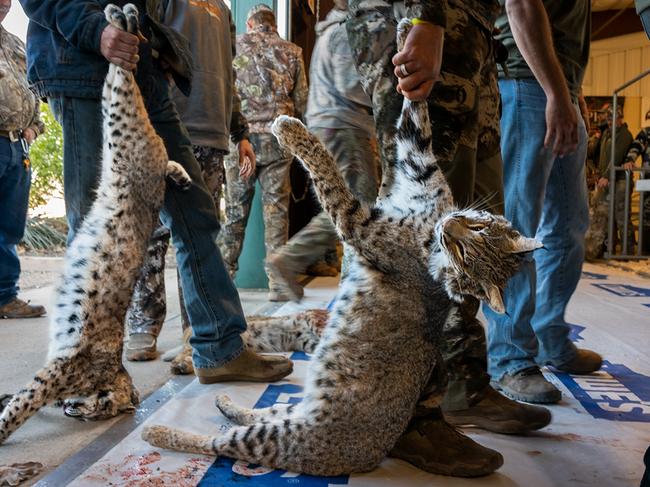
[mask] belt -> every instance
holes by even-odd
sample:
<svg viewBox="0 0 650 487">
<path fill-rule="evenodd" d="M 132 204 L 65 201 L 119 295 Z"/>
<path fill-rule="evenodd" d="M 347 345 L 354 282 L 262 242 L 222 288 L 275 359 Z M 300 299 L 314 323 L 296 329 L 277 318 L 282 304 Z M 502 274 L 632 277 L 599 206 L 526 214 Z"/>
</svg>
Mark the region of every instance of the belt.
<svg viewBox="0 0 650 487">
<path fill-rule="evenodd" d="M 12 142 L 16 142 L 20 139 L 22 135 L 22 131 L 19 130 L 11 131 L 0 130 L 0 137 L 3 137 L 7 138 Z"/>
</svg>

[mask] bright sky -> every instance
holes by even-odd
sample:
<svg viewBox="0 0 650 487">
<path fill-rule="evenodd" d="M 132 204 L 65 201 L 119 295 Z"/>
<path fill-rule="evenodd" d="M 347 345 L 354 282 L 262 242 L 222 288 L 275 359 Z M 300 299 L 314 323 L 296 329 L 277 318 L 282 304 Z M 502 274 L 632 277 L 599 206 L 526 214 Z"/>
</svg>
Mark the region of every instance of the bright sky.
<svg viewBox="0 0 650 487">
<path fill-rule="evenodd" d="M 24 13 L 20 4 L 17 0 L 13 0 L 10 12 L 2 23 L 3 27 L 8 31 L 16 35 L 24 41 L 25 41 L 26 37 L 27 26 L 28 20 Z"/>
</svg>

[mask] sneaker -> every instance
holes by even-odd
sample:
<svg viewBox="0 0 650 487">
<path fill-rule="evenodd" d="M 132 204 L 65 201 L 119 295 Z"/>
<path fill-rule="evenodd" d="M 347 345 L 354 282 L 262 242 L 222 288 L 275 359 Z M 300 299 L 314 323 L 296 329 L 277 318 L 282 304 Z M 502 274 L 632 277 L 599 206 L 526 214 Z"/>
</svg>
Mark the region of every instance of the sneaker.
<svg viewBox="0 0 650 487">
<path fill-rule="evenodd" d="M 288 292 L 280 290 L 270 290 L 267 296 L 267 299 L 272 302 L 287 302 L 292 300 L 293 296 Z"/>
<path fill-rule="evenodd" d="M 561 365 L 553 365 L 557 370 L 571 374 L 580 375 L 590 374 L 599 370 L 602 365 L 602 356 L 595 352 L 587 349 L 577 349 L 576 355 L 569 361 Z"/>
<path fill-rule="evenodd" d="M 522 370 L 518 371 L 513 374 L 506 373 L 500 380 L 491 382 L 491 385 L 508 397 L 515 400 L 536 403 L 555 403 L 560 401 L 561 397 L 561 392 L 551 383 L 544 376 L 538 366 L 533 366 Z"/>
<path fill-rule="evenodd" d="M 273 254 L 266 259 L 266 261 L 269 271 L 273 276 L 273 280 L 282 288 L 283 288 L 293 301 L 299 302 L 303 298 L 304 294 L 303 287 L 297 282 L 297 273 L 289 267 L 282 256 L 278 254 Z"/>
<path fill-rule="evenodd" d="M 0 318 L 11 319 L 42 317 L 46 312 L 45 307 L 38 305 L 31 305 L 29 300 L 26 302 L 16 297 L 0 307 Z"/>
<path fill-rule="evenodd" d="M 455 411 L 445 411 L 445 419 L 454 426 L 473 426 L 497 433 L 508 434 L 522 434 L 543 428 L 549 424 L 552 417 L 550 411 L 544 407 L 534 406 L 517 402 L 510 399 L 488 386 L 486 395 L 481 401 L 469 408 Z"/>
<path fill-rule="evenodd" d="M 129 336 L 126 346 L 126 359 L 129 361 L 149 361 L 157 358 L 156 343 L 156 338 L 154 335 L 147 333 L 134 333 Z"/>
<path fill-rule="evenodd" d="M 201 384 L 208 384 L 231 381 L 272 382 L 278 381 L 291 373 L 293 369 L 293 363 L 288 359 L 282 356 L 272 355 L 262 355 L 245 349 L 238 357 L 220 367 L 212 368 L 202 368 L 194 367 L 194 370 Z"/>
<path fill-rule="evenodd" d="M 435 474 L 459 477 L 476 477 L 488 475 L 498 469 L 503 463 L 503 457 L 499 452 L 482 446 L 460 432 L 441 418 L 420 417 L 414 419 L 389 453 L 390 457 L 402 459 L 422 470 Z"/>
</svg>

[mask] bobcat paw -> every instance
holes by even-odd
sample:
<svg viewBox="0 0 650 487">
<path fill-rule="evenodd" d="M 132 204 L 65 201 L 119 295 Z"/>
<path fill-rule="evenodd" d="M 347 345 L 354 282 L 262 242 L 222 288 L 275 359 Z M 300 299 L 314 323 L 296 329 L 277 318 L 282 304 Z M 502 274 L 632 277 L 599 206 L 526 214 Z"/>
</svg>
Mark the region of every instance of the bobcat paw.
<svg viewBox="0 0 650 487">
<path fill-rule="evenodd" d="M 29 462 L 25 463 L 16 463 L 9 465 L 4 465 L 0 466 L 0 485 L 16 486 L 25 481 L 39 474 L 43 468 L 43 464 L 36 462 Z"/>
<path fill-rule="evenodd" d="M 300 120 L 286 115 L 280 115 L 274 121 L 271 128 L 272 132 L 278 140 L 281 145 L 294 150 L 299 141 L 305 139 L 308 134 L 307 130 Z"/>
<path fill-rule="evenodd" d="M 216 396 L 215 400 L 215 404 L 218 409 L 225 415 L 225 410 L 227 410 L 232 407 L 234 403 L 233 402 L 228 395 L 224 394 L 221 394 Z"/>
<path fill-rule="evenodd" d="M 170 179 L 179 189 L 185 191 L 189 189 L 192 184 L 192 180 L 186 170 L 178 163 L 174 161 L 169 161 L 167 165 L 166 173 L 166 177 Z"/>
<path fill-rule="evenodd" d="M 104 8 L 104 13 L 107 21 L 113 26 L 121 30 L 127 31 L 127 20 L 126 16 L 122 10 L 117 6 L 113 4 L 109 4 Z"/>
<path fill-rule="evenodd" d="M 170 436 L 170 428 L 160 425 L 155 425 L 151 426 L 144 426 L 141 434 L 141 438 L 153 446 L 164 448 L 169 447 L 169 442 L 167 441 Z"/>
</svg>

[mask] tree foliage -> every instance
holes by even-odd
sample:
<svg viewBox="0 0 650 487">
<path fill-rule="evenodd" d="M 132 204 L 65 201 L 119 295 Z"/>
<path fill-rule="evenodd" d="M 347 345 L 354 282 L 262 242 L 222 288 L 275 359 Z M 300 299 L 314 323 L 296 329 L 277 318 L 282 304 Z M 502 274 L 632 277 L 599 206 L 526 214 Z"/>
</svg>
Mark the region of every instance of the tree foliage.
<svg viewBox="0 0 650 487">
<path fill-rule="evenodd" d="M 47 105 L 42 102 L 41 107 L 41 118 L 45 125 L 46 131 L 38 137 L 30 149 L 30 157 L 33 173 L 29 204 L 30 209 L 44 205 L 53 196 L 61 196 L 63 185 L 63 139 L 61 127 L 55 119 Z"/>
</svg>

